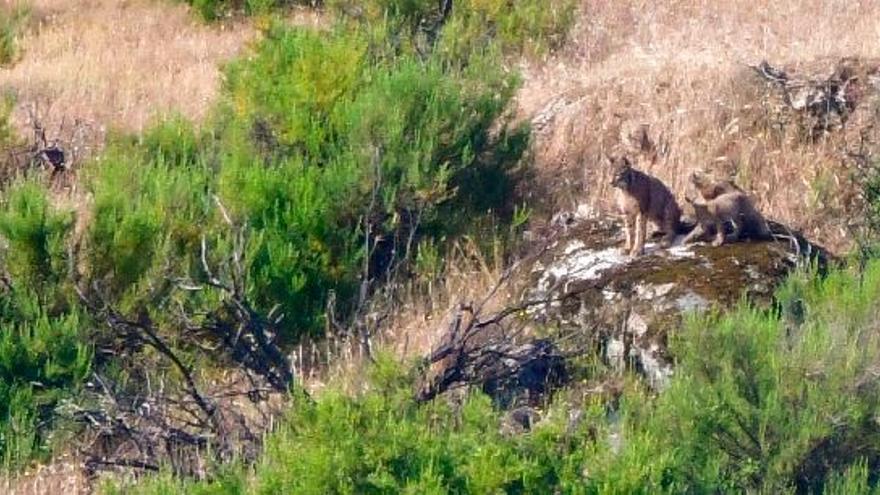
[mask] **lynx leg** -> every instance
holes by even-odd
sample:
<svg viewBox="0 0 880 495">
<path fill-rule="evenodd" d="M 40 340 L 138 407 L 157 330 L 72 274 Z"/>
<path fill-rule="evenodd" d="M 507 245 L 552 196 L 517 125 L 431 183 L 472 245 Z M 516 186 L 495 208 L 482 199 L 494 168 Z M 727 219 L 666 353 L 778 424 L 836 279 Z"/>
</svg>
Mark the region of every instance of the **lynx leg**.
<svg viewBox="0 0 880 495">
<path fill-rule="evenodd" d="M 644 214 L 640 213 L 636 216 L 635 235 L 635 244 L 631 252 L 631 256 L 638 256 L 643 254 L 647 225 L 647 218 Z"/>
<path fill-rule="evenodd" d="M 674 242 L 680 219 L 680 213 L 677 209 L 667 206 L 664 217 L 664 221 L 662 227 L 664 230 L 664 236 L 661 242 L 661 247 L 666 248 L 670 247 Z"/>
<path fill-rule="evenodd" d="M 625 245 L 625 251 L 630 252 L 633 246 L 633 236 L 631 230 L 634 226 L 634 219 L 632 215 L 626 214 L 624 217 L 624 226 L 626 242 Z"/>
<path fill-rule="evenodd" d="M 765 240 L 774 238 L 768 223 L 762 218 L 760 219 L 759 230 L 758 235 L 760 239 L 764 239 Z"/>
<path fill-rule="evenodd" d="M 714 246 L 721 246 L 724 242 L 725 239 L 724 234 L 724 227 L 723 222 L 717 221 L 715 223 L 716 232 L 716 236 L 712 244 Z"/>
<path fill-rule="evenodd" d="M 673 243 L 675 239 L 676 235 L 676 231 L 674 222 L 669 222 L 665 227 L 664 225 L 665 232 L 663 240 L 661 242 L 661 246 L 665 248 L 670 247 Z"/>
</svg>

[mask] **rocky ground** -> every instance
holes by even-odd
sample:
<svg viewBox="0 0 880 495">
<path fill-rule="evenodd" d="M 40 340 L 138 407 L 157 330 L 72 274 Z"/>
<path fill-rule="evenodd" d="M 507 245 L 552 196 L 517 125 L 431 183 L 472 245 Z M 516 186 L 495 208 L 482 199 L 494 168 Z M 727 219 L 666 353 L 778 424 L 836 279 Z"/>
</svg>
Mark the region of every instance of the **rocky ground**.
<svg viewBox="0 0 880 495">
<path fill-rule="evenodd" d="M 772 224 L 777 239 L 770 241 L 745 240 L 716 247 L 702 242 L 682 246 L 682 235 L 670 249 L 660 248 L 657 242 L 648 242 L 645 255 L 633 258 L 623 253 L 623 231 L 617 219 L 599 215 L 582 216 L 575 213 L 556 216 L 559 221 L 534 234 L 533 255 L 525 258 L 509 275 L 520 288 L 504 310 L 483 313 L 481 303 L 460 305 L 445 335 L 428 359 L 433 365 L 421 394 L 423 400 L 472 384 L 493 396 L 498 404 L 510 408 L 540 404 L 552 391 L 567 384 L 567 360 L 595 356 L 618 375 L 627 369 L 638 372 L 652 389 L 662 389 L 674 372 L 674 363 L 667 347 L 667 336 L 676 330 L 689 313 L 728 309 L 744 298 L 759 307 L 770 308 L 775 289 L 791 270 L 809 264 L 824 269 L 831 257 L 825 250 L 779 224 Z"/>
</svg>

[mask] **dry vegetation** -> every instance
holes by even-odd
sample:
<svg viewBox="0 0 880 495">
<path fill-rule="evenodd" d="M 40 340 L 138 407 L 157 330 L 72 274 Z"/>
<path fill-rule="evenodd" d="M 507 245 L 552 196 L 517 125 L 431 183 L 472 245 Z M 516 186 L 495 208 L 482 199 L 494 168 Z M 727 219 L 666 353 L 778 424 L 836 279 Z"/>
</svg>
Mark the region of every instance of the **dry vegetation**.
<svg viewBox="0 0 880 495">
<path fill-rule="evenodd" d="M 733 177 L 760 197 L 760 207 L 771 217 L 788 223 L 839 252 L 847 250 L 852 241 L 847 219 L 852 207 L 851 165 L 841 156 L 857 145 L 849 131 L 805 143 L 787 135 L 781 137 L 754 123 L 772 118 L 762 108 L 762 85 L 747 66 L 765 59 L 801 76 L 827 77 L 840 57 L 854 57 L 864 60 L 880 58 L 880 3 L 837 0 L 788 0 L 777 2 L 668 1 L 664 2 L 584 0 L 582 14 L 571 43 L 555 59 L 530 65 L 519 99 L 520 113 L 536 123 L 536 154 L 541 182 L 567 194 L 554 196 L 551 208 L 569 207 L 582 201 L 603 209 L 608 206 L 607 166 L 599 159 L 605 152 L 635 151 L 643 125 L 657 153 L 653 163 L 642 153 L 641 165 L 671 184 L 681 199 L 687 192 L 687 175 L 696 168 L 708 168 Z"/>
<path fill-rule="evenodd" d="M 484 309 L 487 314 L 499 310 L 515 297 L 516 282 L 505 280 L 505 270 L 500 256 L 486 257 L 471 240 L 465 239 L 452 247 L 447 257 L 442 277 L 417 277 L 404 285 L 389 288 L 390 297 L 384 298 L 394 306 L 382 308 L 381 312 L 387 315 L 372 333 L 371 347 L 390 353 L 401 361 L 428 356 L 444 336 L 460 304 L 474 305 L 488 296 L 493 288 L 497 288 L 486 301 Z M 306 387 L 313 392 L 319 392 L 328 385 L 353 393 L 361 390 L 368 383 L 362 372 L 366 359 L 362 346 L 351 340 L 325 340 L 321 343 L 301 346 L 297 359 L 303 362 L 302 355 L 313 355 L 330 366 L 309 366 Z"/>
<path fill-rule="evenodd" d="M 184 5 L 143 0 L 34 0 L 30 3 L 31 13 L 30 27 L 21 42 L 22 58 L 10 68 L 0 71 L 0 88 L 17 96 L 19 111 L 16 116 L 19 124 L 26 127 L 28 106 L 36 103 L 50 135 L 61 131 L 62 121 L 68 128 L 76 123 L 87 130 L 93 143 L 101 143 L 108 128 L 137 132 L 158 115 L 176 111 L 198 120 L 210 109 L 220 81 L 219 65 L 239 52 L 246 43 L 255 37 L 255 29 L 244 23 L 209 26 L 198 21 Z"/>
</svg>

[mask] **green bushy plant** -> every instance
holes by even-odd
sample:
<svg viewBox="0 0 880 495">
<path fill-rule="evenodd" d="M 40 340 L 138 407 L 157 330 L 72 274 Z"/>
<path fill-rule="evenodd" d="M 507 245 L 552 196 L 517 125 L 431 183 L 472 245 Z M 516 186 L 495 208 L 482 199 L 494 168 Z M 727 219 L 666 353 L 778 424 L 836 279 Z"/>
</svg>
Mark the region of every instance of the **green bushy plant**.
<svg viewBox="0 0 880 495">
<path fill-rule="evenodd" d="M 472 394 L 460 404 L 442 399 L 424 405 L 414 402 L 412 375 L 383 356 L 370 370 L 368 391 L 353 397 L 329 390 L 313 403 L 300 397 L 277 431 L 269 437 L 263 456 L 250 473 L 240 472 L 235 493 L 789 493 L 875 493 L 880 455 L 880 431 L 875 418 L 880 399 L 875 367 L 880 360 L 880 342 L 876 326 L 880 289 L 880 261 L 872 261 L 861 278 L 847 271 L 834 271 L 823 279 L 799 273 L 778 291 L 779 309 L 759 312 L 745 303 L 729 314 L 694 315 L 671 343 L 679 364 L 670 387 L 656 394 L 628 379 L 618 407 L 610 408 L 595 399 L 578 404 L 564 394 L 545 409 L 543 420 L 527 433 L 513 435 L 502 433 L 503 415 L 482 395 Z M 580 421 L 569 423 L 571 407 L 579 409 Z M 143 493 L 157 493 L 148 482 Z M 228 493 L 215 484 L 216 493 Z"/>
<path fill-rule="evenodd" d="M 201 163 L 195 163 L 188 148 L 150 148 L 158 145 L 148 142 L 144 148 L 154 151 L 148 158 L 129 152 L 127 148 L 109 151 L 101 162 L 100 167 L 87 182 L 94 195 L 93 213 L 87 232 L 85 256 L 88 260 L 89 276 L 111 296 L 120 298 L 128 292 L 134 298 L 138 298 L 140 284 L 149 284 L 148 276 L 161 278 L 176 271 L 181 277 L 190 274 L 191 260 L 198 259 L 201 228 L 207 225 L 209 198 L 207 193 L 208 173 Z"/>
<path fill-rule="evenodd" d="M 441 401 L 421 406 L 411 399 L 412 379 L 397 364 L 381 355 L 377 364 L 370 370 L 372 391 L 357 398 L 331 391 L 314 403 L 296 395 L 294 407 L 277 431 L 268 439 L 262 460 L 255 465 L 253 474 L 240 473 L 238 481 L 199 485 L 208 493 L 232 493 L 227 487 L 236 487 L 234 493 L 287 493 L 310 494 L 345 493 L 541 493 L 551 486 L 577 486 L 566 483 L 570 476 L 578 476 L 575 459 L 581 459 L 575 444 L 563 445 L 564 423 L 549 420 L 524 439 L 506 435 L 499 428 L 500 414 L 482 394 L 472 394 L 458 408 Z M 166 478 L 140 486 L 140 493 L 168 493 L 163 490 L 181 489 L 182 484 L 170 485 Z"/>
<path fill-rule="evenodd" d="M 822 279 L 802 274 L 793 277 L 778 293 L 780 312 L 763 312 L 744 305 L 728 315 L 695 317 L 671 343 L 679 361 L 674 382 L 653 404 L 632 404 L 626 427 L 633 431 L 621 455 L 605 464 L 601 476 L 617 480 L 616 487 L 650 487 L 651 491 L 744 492 L 780 493 L 788 491 L 817 492 L 827 483 L 852 483 L 855 473 L 842 482 L 837 475 L 866 461 L 871 471 L 880 465 L 880 430 L 873 419 L 880 402 L 880 392 L 872 371 L 880 358 L 880 343 L 877 336 L 877 303 L 880 299 L 880 262 L 874 260 L 861 277 L 839 270 Z"/>
<path fill-rule="evenodd" d="M 518 148 L 487 166 L 477 156 L 491 146 L 489 132 L 512 96 L 516 81 L 488 62 L 475 59 L 469 70 L 447 68 L 438 60 L 421 61 L 414 56 L 388 56 L 366 33 L 339 31 L 325 34 L 276 26 L 252 58 L 229 65 L 221 117 L 209 146 L 173 122 L 148 132 L 142 143 L 147 159 L 133 174 L 129 164 L 103 164 L 96 186 L 93 263 L 99 270 L 128 286 L 146 273 L 169 230 L 165 223 L 191 211 L 192 207 L 162 209 L 161 192 L 174 178 L 141 180 L 141 170 L 168 169 L 167 175 L 208 167 L 203 184 L 196 179 L 192 200 L 198 202 L 215 195 L 237 225 L 246 225 L 250 233 L 247 247 L 248 295 L 265 311 L 279 304 L 288 341 L 320 328 L 327 292 L 334 289 L 342 305 L 348 304 L 367 255 L 363 237 L 389 240 L 385 245 L 369 247 L 374 260 L 393 250 L 400 251 L 405 237 L 421 226 L 422 234 L 442 236 L 461 226 L 438 218 L 444 203 L 457 200 L 456 208 L 483 211 L 507 200 L 507 188 L 468 197 L 483 169 L 501 175 L 524 148 Z M 207 218 L 187 217 L 203 235 L 217 239 L 218 249 L 229 242 L 225 227 Z"/>
<path fill-rule="evenodd" d="M 51 424 L 52 408 L 61 398 L 70 396 L 90 368 L 91 351 L 84 341 L 84 317 L 69 300 L 67 287 L 68 261 L 67 240 L 73 225 L 72 213 L 58 212 L 51 206 L 47 193 L 34 181 L 26 179 L 5 192 L 0 212 L 0 235 L 5 243 L 4 264 L 8 277 L 0 294 L 0 455 L 6 467 L 19 467 L 31 457 L 45 450 L 46 425 Z"/>
<path fill-rule="evenodd" d="M 45 308 L 49 306 L 42 296 L 14 284 L 11 292 L 0 297 L 0 385 L 0 457 L 5 468 L 19 468 L 33 457 L 48 453 L 47 439 L 51 434 L 54 407 L 62 398 L 71 397 L 90 369 L 91 351 L 83 337 L 84 317 L 78 312 L 69 312 L 56 315 L 47 314 Z"/>
<path fill-rule="evenodd" d="M 432 0 L 327 0 L 328 8 L 344 17 L 351 17 L 374 25 L 383 22 L 391 22 L 412 36 L 418 37 L 420 32 L 442 28 L 442 32 L 429 35 L 430 41 L 437 41 L 436 49 L 446 61 L 460 64 L 472 52 L 494 44 L 505 52 L 539 54 L 559 48 L 567 38 L 567 34 L 575 19 L 578 2 L 571 0 L 472 0 L 454 1 L 443 26 L 438 25 L 442 15 L 443 2 Z"/>
<path fill-rule="evenodd" d="M 91 352 L 82 339 L 82 321 L 77 312 L 55 317 L 42 313 L 30 315 L 9 307 L 12 303 L 2 300 L 4 315 L 0 337 L 0 454 L 6 467 L 19 467 L 36 455 L 46 451 L 45 436 L 52 418 L 52 408 L 62 398 L 71 396 L 90 368 Z M 28 294 L 17 297 L 36 299 L 36 295 Z"/>
<path fill-rule="evenodd" d="M 340 315 L 356 303 L 354 295 L 391 265 L 409 257 L 408 247 L 438 245 L 485 222 L 495 227 L 497 215 L 511 214 L 512 170 L 527 148 L 527 128 L 508 129 L 505 115 L 519 80 L 501 64 L 505 47 L 490 28 L 489 43 L 463 43 L 453 51 L 424 50 L 422 35 L 411 28 L 429 2 L 383 2 L 374 24 L 343 24 L 319 33 L 274 23 L 250 56 L 229 64 L 216 116 L 199 130 L 179 116 L 162 120 L 139 136 L 114 139 L 99 159 L 81 175 L 90 198 L 73 242 L 73 215 L 53 209 L 49 197 L 36 182 L 25 181 L 8 192 L 0 216 L 0 232 L 7 247 L 3 257 L 19 302 L 29 300 L 29 310 L 10 318 L 9 347 L 24 351 L 30 361 L 7 354 L 22 366 L 19 377 L 10 370 L 8 400 L 6 416 L 5 453 L 26 460 L 28 448 L 43 449 L 43 430 L 26 426 L 46 423 L 52 406 L 68 391 L 73 393 L 90 365 L 99 366 L 126 386 L 125 374 L 134 363 L 90 363 L 85 338 L 112 345 L 114 339 L 92 329 L 80 297 L 149 322 L 171 346 L 181 345 L 181 308 L 196 318 L 221 316 L 227 294 L 209 287 L 206 274 L 243 285 L 243 295 L 261 314 L 280 314 L 280 342 L 290 345 L 321 331 L 329 292 L 336 293 Z M 402 451 L 376 452 L 402 468 L 380 471 L 363 486 L 410 486 L 410 492 L 465 483 L 488 488 L 525 486 L 520 478 L 544 477 L 545 469 L 518 459 L 509 444 L 469 467 L 443 467 L 455 457 L 440 441 L 455 431 L 448 429 L 432 440 L 418 468 L 409 473 L 399 459 Z M 191 3 L 208 19 L 237 10 L 259 14 L 291 2 L 196 0 Z M 402 410 L 400 443 L 415 446 L 423 411 L 395 395 Z M 474 423 L 482 428 L 494 413 L 482 399 L 473 399 Z M 510 459 L 514 467 L 504 474 L 485 470 L 496 454 Z M 193 366 L 204 353 L 195 348 L 176 349 L 182 359 Z M 475 428 L 459 438 L 461 451 L 475 447 Z M 377 399 L 363 398 L 366 410 L 384 414 Z M 54 331 L 58 349 L 41 341 Z M 338 397 L 339 408 L 362 407 Z M 473 18 L 469 23 L 494 22 L 486 16 Z M 435 473 L 457 473 L 455 482 Z M 156 357 L 139 356 L 158 366 Z"/>
<path fill-rule="evenodd" d="M 7 192 L 3 206 L 0 210 L 0 234 L 8 244 L 4 254 L 7 268 L 13 278 L 36 289 L 41 289 L 58 283 L 67 276 L 68 255 L 66 241 L 73 225 L 73 215 L 68 212 L 56 212 L 49 203 L 49 199 L 44 189 L 34 181 L 24 181 Z"/>
</svg>

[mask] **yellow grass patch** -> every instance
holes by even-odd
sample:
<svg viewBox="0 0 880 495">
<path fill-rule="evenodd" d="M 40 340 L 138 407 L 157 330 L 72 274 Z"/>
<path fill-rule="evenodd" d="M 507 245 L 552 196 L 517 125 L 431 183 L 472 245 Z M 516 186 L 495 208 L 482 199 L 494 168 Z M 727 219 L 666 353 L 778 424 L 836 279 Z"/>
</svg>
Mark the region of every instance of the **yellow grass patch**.
<svg viewBox="0 0 880 495">
<path fill-rule="evenodd" d="M 27 126 L 27 108 L 36 103 L 49 135 L 60 133 L 62 121 L 69 128 L 76 121 L 101 143 L 108 127 L 132 132 L 140 130 L 155 116 L 176 111 L 197 120 L 206 115 L 217 93 L 220 81 L 219 65 L 241 51 L 248 41 L 255 38 L 256 32 L 249 24 L 239 22 L 214 26 L 202 23 L 181 3 L 144 0 L 32 0 L 31 27 L 21 41 L 22 57 L 13 67 L 0 70 L 0 88 L 17 96 L 19 110 L 15 119 L 20 126 Z"/>
</svg>

